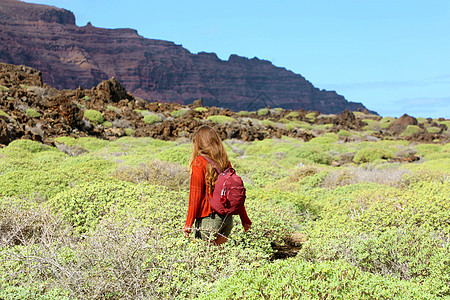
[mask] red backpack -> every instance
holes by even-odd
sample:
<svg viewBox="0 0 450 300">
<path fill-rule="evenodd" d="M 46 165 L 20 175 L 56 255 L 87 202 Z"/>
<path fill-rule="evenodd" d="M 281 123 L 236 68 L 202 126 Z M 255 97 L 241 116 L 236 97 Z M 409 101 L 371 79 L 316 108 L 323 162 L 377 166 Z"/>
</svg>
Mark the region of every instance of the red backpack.
<svg viewBox="0 0 450 300">
<path fill-rule="evenodd" d="M 219 175 L 213 192 L 213 197 L 210 199 L 207 191 L 206 195 L 212 209 L 219 214 L 224 215 L 238 215 L 243 209 L 246 196 L 246 190 L 244 187 L 242 179 L 237 175 L 234 169 L 230 167 L 223 171 L 221 171 L 213 161 L 207 157 L 200 155 L 204 158 L 215 168 Z"/>
</svg>

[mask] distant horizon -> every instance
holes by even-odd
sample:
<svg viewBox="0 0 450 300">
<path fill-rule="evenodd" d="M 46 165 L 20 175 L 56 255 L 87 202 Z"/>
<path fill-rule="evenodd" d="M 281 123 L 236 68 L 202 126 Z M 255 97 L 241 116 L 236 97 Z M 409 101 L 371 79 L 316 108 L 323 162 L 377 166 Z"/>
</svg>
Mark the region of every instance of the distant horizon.
<svg viewBox="0 0 450 300">
<path fill-rule="evenodd" d="M 317 88 L 336 92 L 351 102 L 358 102 L 382 116 L 400 117 L 404 113 L 415 117 L 450 118 L 450 61 L 447 57 L 450 49 L 450 40 L 443 30 L 450 27 L 450 2 L 440 0 L 424 3 L 418 0 L 409 1 L 399 0 L 394 3 L 384 0 L 373 3 L 356 3 L 351 0 L 330 1 L 320 0 L 313 2 L 304 0 L 275 3 L 266 0 L 241 2 L 232 0 L 225 3 L 211 3 L 205 0 L 195 0 L 189 3 L 173 0 L 163 2 L 132 0 L 125 3 L 117 0 L 78 1 L 58 0 L 27 0 L 23 2 L 51 5 L 73 11 L 78 26 L 84 26 L 90 21 L 94 27 L 107 28 L 132 28 L 145 38 L 171 41 L 182 46 L 193 53 L 205 52 L 214 53 L 222 60 L 227 60 L 233 54 L 249 58 L 255 57 L 291 71 L 302 76 Z"/>
</svg>

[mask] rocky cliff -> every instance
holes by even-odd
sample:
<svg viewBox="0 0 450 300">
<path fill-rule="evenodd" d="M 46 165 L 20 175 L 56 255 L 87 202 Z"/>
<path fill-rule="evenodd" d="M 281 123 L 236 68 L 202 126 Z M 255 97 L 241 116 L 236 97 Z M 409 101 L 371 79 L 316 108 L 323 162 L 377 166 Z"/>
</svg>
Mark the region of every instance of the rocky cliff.
<svg viewBox="0 0 450 300">
<path fill-rule="evenodd" d="M 302 76 L 282 68 L 274 66 L 271 62 L 255 58 L 249 59 L 232 54 L 227 61 L 220 60 L 214 53 L 203 53 L 193 54 L 181 46 L 171 42 L 144 38 L 133 29 L 110 29 L 96 28 L 90 24 L 79 28 L 75 23 L 75 16 L 69 11 L 49 6 L 25 3 L 15 0 L 0 0 L 0 62 L 26 65 L 42 71 L 44 82 L 59 89 L 91 88 L 100 82 L 114 76 L 133 94 L 149 101 L 172 102 L 187 104 L 202 97 L 205 105 L 223 107 L 236 111 L 241 110 L 254 110 L 268 106 L 289 109 L 298 109 L 315 110 L 324 113 L 338 113 L 347 109 L 352 111 L 366 109 L 361 103 L 349 102 L 342 96 L 333 91 L 327 91 L 316 88 Z"/>
</svg>

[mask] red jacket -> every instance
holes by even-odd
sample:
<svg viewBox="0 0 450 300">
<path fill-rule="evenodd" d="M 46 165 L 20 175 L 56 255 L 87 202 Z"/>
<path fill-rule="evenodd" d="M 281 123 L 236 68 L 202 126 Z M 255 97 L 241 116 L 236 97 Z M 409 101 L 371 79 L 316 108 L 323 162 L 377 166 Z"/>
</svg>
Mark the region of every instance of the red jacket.
<svg viewBox="0 0 450 300">
<path fill-rule="evenodd" d="M 206 196 L 206 186 L 205 179 L 207 163 L 206 159 L 200 156 L 197 156 L 193 164 L 190 185 L 189 199 L 189 203 L 186 223 L 184 228 L 191 228 L 196 218 L 206 217 L 211 214 L 212 210 Z M 240 214 L 239 214 L 242 224 L 247 224 L 251 225 L 252 223 L 249 219 L 244 206 L 244 208 Z M 212 198 L 212 194 L 209 194 L 210 199 Z"/>
</svg>

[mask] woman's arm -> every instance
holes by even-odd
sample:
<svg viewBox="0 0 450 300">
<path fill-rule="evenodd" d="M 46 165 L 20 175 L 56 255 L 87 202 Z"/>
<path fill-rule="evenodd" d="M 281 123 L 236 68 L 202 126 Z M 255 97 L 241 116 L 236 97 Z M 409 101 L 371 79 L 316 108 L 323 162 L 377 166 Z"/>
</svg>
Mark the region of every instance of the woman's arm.
<svg viewBox="0 0 450 300">
<path fill-rule="evenodd" d="M 246 211 L 245 206 L 244 206 L 242 210 L 239 214 L 241 221 L 242 224 L 244 228 L 244 231 L 247 232 L 251 226 L 252 224 L 252 223 L 249 218 Z M 229 167 L 232 168 L 231 162 L 229 162 Z"/>
<path fill-rule="evenodd" d="M 189 203 L 187 217 L 183 232 L 188 235 L 193 224 L 197 216 L 200 209 L 202 199 L 205 197 L 205 173 L 206 171 L 203 165 L 199 162 L 197 158 L 193 165 L 190 184 L 189 195 Z"/>
<path fill-rule="evenodd" d="M 245 206 L 244 207 L 240 213 L 239 214 L 241 221 L 242 224 L 244 228 L 245 233 L 251 227 L 252 223 L 248 216 L 246 211 Z"/>
</svg>

